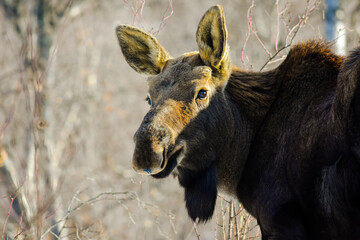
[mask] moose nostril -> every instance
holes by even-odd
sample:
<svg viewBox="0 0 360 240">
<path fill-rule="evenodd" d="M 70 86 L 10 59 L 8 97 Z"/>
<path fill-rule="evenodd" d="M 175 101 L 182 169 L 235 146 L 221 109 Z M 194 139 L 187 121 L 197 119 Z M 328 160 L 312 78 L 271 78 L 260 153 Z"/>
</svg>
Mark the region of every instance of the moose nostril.
<svg viewBox="0 0 360 240">
<path fill-rule="evenodd" d="M 152 170 L 150 169 L 144 169 L 143 171 L 147 173 L 147 174 L 151 174 Z"/>
</svg>

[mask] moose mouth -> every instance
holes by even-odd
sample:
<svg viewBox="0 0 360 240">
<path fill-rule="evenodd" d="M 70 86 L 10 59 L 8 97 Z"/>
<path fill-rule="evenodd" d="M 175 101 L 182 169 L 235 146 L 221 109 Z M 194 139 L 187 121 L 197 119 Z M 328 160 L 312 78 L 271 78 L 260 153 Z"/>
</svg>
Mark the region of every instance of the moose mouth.
<svg viewBox="0 0 360 240">
<path fill-rule="evenodd" d="M 178 164 L 179 162 L 179 158 L 181 155 L 183 151 L 184 146 L 182 145 L 181 145 L 177 147 L 169 154 L 166 153 L 166 149 L 163 153 L 163 161 L 161 165 L 161 171 L 157 173 L 152 175 L 155 178 L 164 178 L 170 175 L 170 174 L 175 168 Z"/>
</svg>

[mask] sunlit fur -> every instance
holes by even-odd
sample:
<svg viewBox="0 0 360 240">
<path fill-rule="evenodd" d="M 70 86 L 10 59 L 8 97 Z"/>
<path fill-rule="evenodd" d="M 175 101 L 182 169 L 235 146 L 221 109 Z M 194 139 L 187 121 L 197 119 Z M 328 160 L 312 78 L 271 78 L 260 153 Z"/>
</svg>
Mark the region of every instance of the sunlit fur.
<svg viewBox="0 0 360 240">
<path fill-rule="evenodd" d="M 316 41 L 310 41 L 293 46 L 286 58 L 277 68 L 266 72 L 247 72 L 231 65 L 223 10 L 219 5 L 208 10 L 200 21 L 196 35 L 199 51 L 185 54 L 175 59 L 171 58 L 153 36 L 129 26 L 117 27 L 117 35 L 125 58 L 137 72 L 153 75 L 148 78 L 149 94 L 152 104 L 134 137 L 135 143 L 133 166 L 139 173 L 151 175 L 156 178 L 164 178 L 171 174 L 177 175 L 181 186 L 185 188 L 185 202 L 190 217 L 195 221 L 206 221 L 213 215 L 218 191 L 225 192 L 237 198 L 259 223 L 263 239 L 360 239 L 360 120 L 360 48 L 354 51 L 345 59 L 334 54 L 326 44 Z M 199 90 L 206 91 L 206 97 L 198 97 Z"/>
<path fill-rule="evenodd" d="M 228 67 L 223 65 L 230 63 L 222 60 L 228 59 L 229 49 L 228 45 L 226 44 L 227 34 L 224 16 L 223 9 L 219 7 L 210 8 L 200 21 L 196 34 L 196 39 L 199 49 L 200 56 L 204 63 L 214 68 L 218 71 L 224 73 L 221 71 L 228 71 Z"/>
<path fill-rule="evenodd" d="M 118 39 L 120 47 L 121 46 L 123 54 L 124 54 L 129 65 L 137 71 L 137 72 L 151 75 L 159 73 L 166 62 L 170 57 L 166 51 L 158 42 L 153 36 L 149 35 L 138 29 L 133 27 L 124 25 L 121 25 L 116 28 L 116 32 Z"/>
</svg>

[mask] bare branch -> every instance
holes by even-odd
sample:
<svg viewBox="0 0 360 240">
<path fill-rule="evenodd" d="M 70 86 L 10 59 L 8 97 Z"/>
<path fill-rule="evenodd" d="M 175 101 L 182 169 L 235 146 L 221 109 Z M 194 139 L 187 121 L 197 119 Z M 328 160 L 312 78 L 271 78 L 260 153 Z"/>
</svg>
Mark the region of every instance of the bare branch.
<svg viewBox="0 0 360 240">
<path fill-rule="evenodd" d="M 158 28 L 157 29 L 157 30 L 150 29 L 146 24 L 146 22 L 143 17 L 143 13 L 146 2 L 146 0 L 136 0 L 134 4 L 135 5 L 131 5 L 128 0 L 123 0 L 126 5 L 130 6 L 130 8 L 133 14 L 133 23 L 134 25 L 136 21 L 140 25 L 143 30 L 150 32 L 156 35 L 166 26 L 166 22 L 173 14 L 174 10 L 172 0 L 168 0 L 169 2 L 168 6 L 165 10 L 164 12 Z"/>
<path fill-rule="evenodd" d="M 200 240 L 200 235 L 196 225 L 196 222 L 193 222 L 193 225 L 197 239 Z"/>
<path fill-rule="evenodd" d="M 297 24 L 290 29 L 286 37 L 285 41 L 285 45 L 276 51 L 274 54 L 270 55 L 269 59 L 268 59 L 260 69 L 261 72 L 268 64 L 272 62 L 272 60 L 276 57 L 284 50 L 292 46 L 293 42 L 299 31 L 306 23 L 306 22 L 313 11 L 317 9 L 317 8 L 321 2 L 321 0 L 316 0 L 313 5 L 310 4 L 310 0 L 307 0 L 305 11 L 303 16 L 299 16 L 299 20 Z"/>
<path fill-rule="evenodd" d="M 280 16 L 279 9 L 279 0 L 276 0 L 275 6 L 276 6 L 277 17 L 276 30 L 276 35 L 275 46 L 275 50 L 278 51 L 279 36 L 280 32 L 280 24 L 279 20 Z"/>
<path fill-rule="evenodd" d="M 40 239 L 42 239 L 47 236 L 48 233 L 52 231 L 52 229 L 56 227 L 60 224 L 67 221 L 70 215 L 75 212 L 82 208 L 84 206 L 93 204 L 99 201 L 107 200 L 106 197 L 111 196 L 111 197 L 115 197 L 124 195 L 126 197 L 111 199 L 112 200 L 119 201 L 130 200 L 134 200 L 134 193 L 130 192 L 103 192 L 91 198 L 86 201 L 80 203 L 74 207 L 72 207 L 72 205 L 75 200 L 79 201 L 78 196 L 81 192 L 82 191 L 78 191 L 73 197 L 69 205 L 68 209 L 66 213 L 62 218 L 51 225 L 48 229 L 43 232 Z M 64 225 L 61 229 L 60 234 L 63 229 L 64 229 Z"/>
<path fill-rule="evenodd" d="M 165 10 L 160 24 L 158 30 L 157 29 L 154 33 L 154 35 L 156 35 L 165 27 L 166 23 L 167 20 L 172 16 L 174 11 L 172 3 L 172 0 L 169 0 L 169 4 L 166 10 Z M 169 10 L 170 12 L 167 16 L 166 14 Z"/>
</svg>

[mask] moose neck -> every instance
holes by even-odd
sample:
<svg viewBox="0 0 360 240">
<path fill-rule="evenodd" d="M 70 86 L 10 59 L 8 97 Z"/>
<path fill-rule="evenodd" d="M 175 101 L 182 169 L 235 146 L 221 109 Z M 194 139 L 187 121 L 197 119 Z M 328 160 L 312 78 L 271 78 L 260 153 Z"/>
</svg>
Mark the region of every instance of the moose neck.
<svg viewBox="0 0 360 240">
<path fill-rule="evenodd" d="M 223 152 L 222 156 L 218 164 L 217 170 L 218 186 L 225 192 L 235 196 L 235 190 L 237 184 L 233 184 L 241 179 L 242 172 L 245 166 L 250 148 L 257 131 L 264 119 L 276 96 L 279 84 L 277 70 L 265 72 L 244 72 L 238 68 L 234 67 L 228 82 L 225 93 L 227 96 L 232 118 L 233 126 L 232 136 L 227 139 L 229 139 L 227 149 L 231 149 L 231 151 Z M 229 186 L 235 187 L 234 189 L 230 189 Z"/>
<path fill-rule="evenodd" d="M 277 69 L 265 72 L 246 72 L 234 66 L 226 88 L 227 92 L 231 98 L 241 109 L 254 124 L 253 127 L 257 128 L 259 124 L 261 124 L 276 96 L 278 88 L 280 82 L 275 80 L 279 79 L 278 78 Z"/>
</svg>

